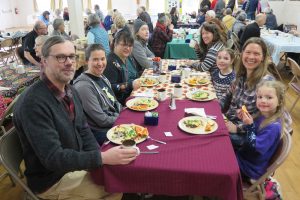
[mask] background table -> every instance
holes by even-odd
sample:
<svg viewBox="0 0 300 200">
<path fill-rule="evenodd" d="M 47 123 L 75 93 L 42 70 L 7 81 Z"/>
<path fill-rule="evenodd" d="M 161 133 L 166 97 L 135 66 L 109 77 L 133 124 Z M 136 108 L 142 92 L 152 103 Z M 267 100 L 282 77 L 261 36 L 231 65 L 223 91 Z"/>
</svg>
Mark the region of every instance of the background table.
<svg viewBox="0 0 300 200">
<path fill-rule="evenodd" d="M 300 38 L 298 37 L 293 36 L 290 34 L 277 31 L 280 34 L 277 36 L 275 35 L 275 31 L 267 32 L 268 31 L 263 31 L 260 37 L 264 40 L 268 47 L 268 49 L 272 58 L 272 61 L 277 65 L 279 64 L 280 60 L 280 53 L 285 52 L 291 52 L 300 53 Z"/>
<path fill-rule="evenodd" d="M 164 55 L 164 58 L 167 59 L 171 58 L 174 59 L 197 59 L 197 56 L 194 49 L 189 46 L 189 43 L 186 43 L 184 39 L 180 39 L 175 38 L 174 37 L 172 41 L 167 43 Z M 188 39 L 192 39 L 192 35 L 188 35 L 187 38 Z"/>
<path fill-rule="evenodd" d="M 18 74 L 15 70 L 11 69 L 7 66 L 2 66 L 1 69 L 1 74 L 2 80 L 0 80 L 0 86 L 9 88 L 9 90 L 2 90 L 1 92 L 4 97 L 14 98 L 20 88 L 31 85 L 32 84 L 37 80 L 38 80 L 40 76 L 39 67 L 33 66 L 24 66 L 25 68 L 26 73 L 22 74 Z"/>
</svg>

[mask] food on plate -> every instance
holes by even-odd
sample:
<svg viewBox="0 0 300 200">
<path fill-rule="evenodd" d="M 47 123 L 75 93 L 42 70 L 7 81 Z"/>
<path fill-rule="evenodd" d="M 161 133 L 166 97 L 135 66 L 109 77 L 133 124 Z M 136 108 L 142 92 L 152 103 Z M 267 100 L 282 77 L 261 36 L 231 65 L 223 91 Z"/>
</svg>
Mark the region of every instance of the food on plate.
<svg viewBox="0 0 300 200">
<path fill-rule="evenodd" d="M 201 77 L 195 77 L 188 79 L 188 84 L 193 85 L 201 85 L 208 84 L 208 79 Z"/>
<path fill-rule="evenodd" d="M 207 99 L 209 97 L 209 93 L 204 91 L 197 91 L 193 93 L 192 96 L 193 99 Z"/>
<path fill-rule="evenodd" d="M 203 122 L 199 119 L 190 119 L 186 120 L 182 123 L 184 123 L 186 127 L 191 128 L 196 128 L 203 125 Z"/>
<path fill-rule="evenodd" d="M 244 104 L 242 107 L 242 111 L 245 113 L 249 113 L 247 110 L 246 106 Z"/>
<path fill-rule="evenodd" d="M 213 121 L 208 121 L 206 125 L 204 130 L 207 131 L 211 131 L 213 126 L 215 125 L 215 122 Z"/>
<path fill-rule="evenodd" d="M 155 106 L 155 101 L 153 99 L 147 98 L 138 98 L 130 107 L 131 109 L 136 110 L 146 110 Z"/>
<path fill-rule="evenodd" d="M 154 78 L 142 78 L 141 80 L 142 86 L 152 86 L 158 83 L 158 80 Z"/>
<path fill-rule="evenodd" d="M 133 125 L 119 125 L 114 128 L 113 132 L 112 139 L 117 140 L 122 140 L 120 141 L 131 139 L 138 140 L 142 138 L 146 138 L 148 135 L 149 134 L 147 128 L 144 128 L 144 127 L 132 124 Z"/>
</svg>

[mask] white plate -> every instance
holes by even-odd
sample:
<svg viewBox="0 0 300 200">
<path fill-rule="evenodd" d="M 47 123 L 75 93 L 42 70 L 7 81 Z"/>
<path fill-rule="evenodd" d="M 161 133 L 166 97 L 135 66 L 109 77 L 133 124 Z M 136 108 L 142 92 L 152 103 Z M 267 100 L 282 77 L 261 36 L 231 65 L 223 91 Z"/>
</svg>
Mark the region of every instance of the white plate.
<svg viewBox="0 0 300 200">
<path fill-rule="evenodd" d="M 158 107 L 159 103 L 155 100 L 152 98 L 141 97 L 137 97 L 132 99 L 131 99 L 126 102 L 126 105 L 129 109 L 137 111 L 147 111 L 152 110 Z M 143 106 L 138 107 L 140 106 L 138 105 L 146 105 L 145 107 Z"/>
<path fill-rule="evenodd" d="M 195 134 L 209 134 L 215 132 L 218 128 L 218 124 L 213 120 L 208 118 L 197 116 L 190 116 L 182 119 L 178 122 L 178 125 L 180 129 L 188 133 Z M 188 120 L 200 120 L 201 122 L 200 126 L 193 128 L 187 127 L 185 123 L 184 122 Z M 205 128 L 208 122 L 214 124 L 211 128 L 211 130 L 207 131 L 206 132 Z"/>
<path fill-rule="evenodd" d="M 185 83 L 187 83 L 189 85 L 196 86 L 200 86 L 207 85 L 211 82 L 210 81 L 207 76 L 203 77 L 199 76 L 194 76 L 196 77 L 190 77 L 192 78 L 185 79 Z M 200 83 L 197 81 L 202 80 L 204 81 L 202 82 L 200 82 Z"/>
<path fill-rule="evenodd" d="M 196 91 L 191 91 L 186 94 L 186 97 L 189 99 L 196 101 L 208 101 L 212 100 L 216 98 L 216 96 L 213 92 L 206 90 L 194 90 Z M 196 98 L 194 97 L 195 93 L 197 93 L 200 92 L 207 93 L 208 95 L 208 97 L 206 98 Z"/>
<path fill-rule="evenodd" d="M 134 139 L 136 143 L 140 143 L 147 139 L 147 137 L 149 134 L 148 129 L 147 132 L 147 136 L 143 137 L 134 138 L 126 137 L 128 138 L 122 137 L 117 137 L 119 136 L 115 133 L 115 129 L 117 128 L 124 127 L 128 129 L 138 127 L 142 129 L 146 129 L 143 127 L 138 125 L 132 124 L 123 124 L 115 126 L 114 127 L 110 129 L 107 133 L 107 139 L 116 144 L 122 144 L 122 141 L 126 139 Z"/>
<path fill-rule="evenodd" d="M 144 77 L 146 78 L 141 78 L 141 86 L 146 87 L 151 87 L 156 85 L 160 83 L 159 82 L 157 78 L 149 77 Z"/>
</svg>

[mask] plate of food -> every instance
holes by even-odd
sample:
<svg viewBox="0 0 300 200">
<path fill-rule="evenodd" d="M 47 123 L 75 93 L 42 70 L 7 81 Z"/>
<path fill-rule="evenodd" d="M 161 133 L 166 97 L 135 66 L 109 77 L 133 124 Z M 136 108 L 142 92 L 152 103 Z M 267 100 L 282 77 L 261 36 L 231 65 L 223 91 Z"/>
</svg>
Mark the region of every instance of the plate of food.
<svg viewBox="0 0 300 200">
<path fill-rule="evenodd" d="M 199 76 L 196 76 L 186 79 L 185 80 L 186 83 L 193 86 L 200 86 L 209 84 L 209 79 L 207 77 Z"/>
<path fill-rule="evenodd" d="M 205 90 L 194 90 L 196 91 L 191 91 L 186 94 L 186 97 L 189 99 L 196 101 L 208 101 L 212 100 L 216 98 L 216 95 L 212 92 L 207 90 L 203 91 Z"/>
<path fill-rule="evenodd" d="M 133 124 L 123 124 L 115 126 L 114 127 L 110 129 L 107 133 L 107 139 L 116 144 L 122 144 L 122 141 L 125 140 L 131 139 L 135 140 L 136 143 L 140 143 L 147 139 L 147 137 L 149 134 L 148 129 L 141 126 Z"/>
<path fill-rule="evenodd" d="M 207 118 L 199 116 L 190 116 L 182 119 L 178 122 L 178 125 L 180 129 L 188 133 L 195 134 L 209 134 L 214 132 L 218 129 L 218 125 L 214 120 Z"/>
<path fill-rule="evenodd" d="M 152 98 L 141 97 L 138 97 L 131 99 L 126 102 L 126 106 L 130 109 L 137 111 L 147 111 L 152 110 L 158 107 L 158 102 Z"/>
<path fill-rule="evenodd" d="M 145 78 L 141 78 L 141 86 L 146 87 L 151 87 L 159 84 L 159 82 L 157 78 L 151 77 L 143 77 Z"/>
</svg>

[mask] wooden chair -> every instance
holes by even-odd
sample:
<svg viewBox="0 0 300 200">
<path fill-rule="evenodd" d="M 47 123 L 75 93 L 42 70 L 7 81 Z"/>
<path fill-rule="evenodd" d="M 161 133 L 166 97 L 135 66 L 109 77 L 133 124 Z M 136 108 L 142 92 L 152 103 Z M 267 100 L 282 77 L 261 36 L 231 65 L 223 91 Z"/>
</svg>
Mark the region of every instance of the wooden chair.
<svg viewBox="0 0 300 200">
<path fill-rule="evenodd" d="M 8 131 L 5 135 L 1 137 L 0 142 L 0 161 L 9 174 L 13 179 L 14 181 L 20 185 L 26 191 L 24 200 L 29 198 L 35 200 L 39 200 L 26 184 L 20 177 L 19 175 L 20 169 L 20 165 L 23 159 L 23 153 L 20 141 L 16 130 L 14 126 L 13 128 Z"/>
<path fill-rule="evenodd" d="M 11 58 L 13 58 L 14 53 L 12 49 L 13 45 L 13 39 L 9 38 L 8 38 L 4 40 L 0 43 L 0 60 L 2 63 L 3 64 L 7 64 L 8 60 Z"/>
<path fill-rule="evenodd" d="M 285 131 L 275 152 L 271 160 L 267 169 L 267 172 L 263 175 L 257 180 L 252 182 L 252 184 L 243 187 L 243 195 L 245 200 L 251 200 L 255 199 L 264 200 L 265 198 L 265 194 L 264 183 L 266 179 L 270 176 L 274 174 L 275 170 L 285 161 L 291 149 L 292 142 L 291 137 L 289 133 Z"/>
<path fill-rule="evenodd" d="M 287 61 L 289 66 L 290 66 L 292 74 L 293 74 L 293 78 L 291 80 L 288 84 L 288 86 L 287 91 L 290 88 L 294 90 L 297 94 L 297 97 L 295 101 L 290 109 L 290 111 L 291 113 L 293 108 L 294 108 L 300 97 L 300 67 L 297 62 L 290 58 L 288 58 Z"/>
</svg>

